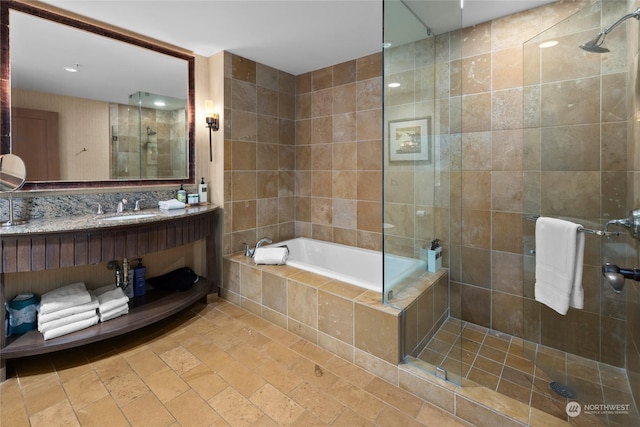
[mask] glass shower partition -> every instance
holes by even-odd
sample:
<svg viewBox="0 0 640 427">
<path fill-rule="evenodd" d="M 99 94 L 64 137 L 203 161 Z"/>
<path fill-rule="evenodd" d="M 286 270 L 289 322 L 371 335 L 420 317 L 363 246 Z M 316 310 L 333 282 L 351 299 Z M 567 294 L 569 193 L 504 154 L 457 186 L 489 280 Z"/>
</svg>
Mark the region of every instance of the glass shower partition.
<svg viewBox="0 0 640 427">
<path fill-rule="evenodd" d="M 451 201 L 452 188 L 460 188 L 451 180 L 460 180 L 459 144 L 460 98 L 451 102 L 449 61 L 459 48 L 459 40 L 453 32 L 437 37 L 402 1 L 386 0 L 384 4 L 383 148 L 383 228 L 384 274 L 383 297 L 385 303 L 403 310 L 403 360 L 440 377 L 460 383 L 461 371 L 461 322 L 450 317 L 449 277 L 445 269 L 426 274 L 429 249 L 436 243 L 442 248 L 442 267 L 449 267 L 452 240 L 449 225 L 450 210 L 460 207 L 460 203 Z"/>
</svg>

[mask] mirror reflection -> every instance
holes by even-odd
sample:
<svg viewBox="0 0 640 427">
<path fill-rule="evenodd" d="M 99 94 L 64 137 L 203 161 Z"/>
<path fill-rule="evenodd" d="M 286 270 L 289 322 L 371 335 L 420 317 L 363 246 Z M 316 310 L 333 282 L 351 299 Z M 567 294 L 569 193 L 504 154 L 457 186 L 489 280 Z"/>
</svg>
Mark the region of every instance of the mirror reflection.
<svg viewBox="0 0 640 427">
<path fill-rule="evenodd" d="M 140 180 L 176 180 L 189 178 L 189 86 L 189 60 L 113 39 L 77 28 L 11 9 L 9 15 L 11 78 L 11 152 L 22 157 L 30 172 L 29 182 Z"/>
<path fill-rule="evenodd" d="M 19 156 L 12 154 L 0 155 L 0 192 L 10 192 L 18 190 L 24 185 L 26 178 L 26 169 L 25 164 Z"/>
</svg>

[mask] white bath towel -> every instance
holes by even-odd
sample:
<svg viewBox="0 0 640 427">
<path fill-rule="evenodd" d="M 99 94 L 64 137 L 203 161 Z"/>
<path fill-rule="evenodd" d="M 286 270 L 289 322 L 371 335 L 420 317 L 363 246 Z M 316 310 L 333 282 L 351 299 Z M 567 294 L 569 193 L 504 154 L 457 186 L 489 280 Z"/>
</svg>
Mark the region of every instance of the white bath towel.
<svg viewBox="0 0 640 427">
<path fill-rule="evenodd" d="M 584 250 L 584 233 L 579 231 L 581 225 L 559 219 L 542 217 L 536 220 L 535 238 L 536 246 L 536 268 L 535 299 L 563 315 L 567 313 L 569 307 L 582 309 L 584 304 L 584 297 L 582 285 L 582 277 Z"/>
<path fill-rule="evenodd" d="M 39 313 L 46 314 L 91 302 L 91 296 L 87 290 L 85 284 L 82 282 L 78 282 L 55 289 L 42 295 L 39 308 Z"/>
<path fill-rule="evenodd" d="M 94 290 L 93 293 L 97 296 L 99 303 L 98 311 L 101 313 L 126 306 L 129 300 L 122 289 L 114 285 L 108 285 Z"/>
<path fill-rule="evenodd" d="M 74 332 L 84 329 L 97 324 L 99 319 L 98 315 L 94 314 L 91 318 L 83 320 L 69 324 L 53 329 L 43 332 L 44 340 L 48 340 L 54 338 Z"/>
<path fill-rule="evenodd" d="M 108 311 L 102 312 L 99 313 L 100 321 L 103 322 L 107 321 L 128 313 L 129 311 L 129 306 L 125 304 L 124 306 L 118 307 Z"/>
<path fill-rule="evenodd" d="M 49 330 L 55 329 L 59 327 L 74 323 L 83 320 L 88 319 L 96 315 L 96 309 L 74 314 L 58 319 L 45 322 L 38 322 L 38 330 L 42 333 Z"/>
<path fill-rule="evenodd" d="M 288 258 L 289 252 L 288 248 L 284 247 L 260 247 L 255 250 L 254 255 L 254 262 L 257 264 L 263 264 L 280 265 L 285 264 Z"/>
<path fill-rule="evenodd" d="M 159 201 L 158 205 L 160 209 L 168 210 L 185 208 L 185 203 L 181 202 L 176 199 L 172 199 L 164 201 Z"/>
<path fill-rule="evenodd" d="M 89 292 L 92 300 L 88 303 L 79 305 L 56 311 L 48 314 L 38 313 L 38 324 L 40 324 L 67 317 L 72 315 L 89 311 L 95 312 L 99 305 L 99 302 L 96 296 Z"/>
</svg>

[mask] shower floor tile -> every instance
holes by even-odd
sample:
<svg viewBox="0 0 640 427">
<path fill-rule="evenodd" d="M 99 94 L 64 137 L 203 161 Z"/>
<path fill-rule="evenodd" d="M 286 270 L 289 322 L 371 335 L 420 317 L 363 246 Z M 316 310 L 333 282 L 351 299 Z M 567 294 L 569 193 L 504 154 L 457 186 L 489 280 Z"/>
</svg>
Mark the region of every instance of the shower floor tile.
<svg viewBox="0 0 640 427">
<path fill-rule="evenodd" d="M 430 364 L 443 367 L 456 378 L 463 378 L 463 385 L 470 382 L 493 390 L 566 421 L 586 422 L 590 425 L 630 426 L 640 425 L 640 419 L 624 369 L 615 367 L 534 343 L 477 325 L 449 318 L 434 335 L 418 358 Z M 580 414 L 581 420 L 570 419 L 565 410 L 568 401 L 577 401 L 583 404 L 629 404 L 628 414 Z M 551 390 L 549 385 L 553 380 L 575 391 L 577 397 L 568 399 Z"/>
</svg>

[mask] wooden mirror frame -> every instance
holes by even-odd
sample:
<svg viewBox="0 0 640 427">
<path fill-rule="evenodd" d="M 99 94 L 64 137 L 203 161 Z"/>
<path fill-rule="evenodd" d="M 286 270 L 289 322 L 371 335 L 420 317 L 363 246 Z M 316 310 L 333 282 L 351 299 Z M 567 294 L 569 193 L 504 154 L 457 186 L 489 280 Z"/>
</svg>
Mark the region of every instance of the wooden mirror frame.
<svg viewBox="0 0 640 427">
<path fill-rule="evenodd" d="M 99 35 L 134 45 L 167 55 L 186 60 L 188 65 L 188 177 L 184 179 L 142 179 L 120 180 L 77 181 L 26 182 L 22 190 L 29 191 L 60 189 L 80 189 L 84 188 L 173 185 L 178 184 L 195 184 L 195 58 L 191 56 L 148 41 L 59 14 L 27 4 L 10 0 L 2 0 L 0 4 L 0 87 L 1 91 L 0 100 L 0 154 L 6 154 L 11 152 L 11 113 L 10 50 L 9 27 L 9 13 L 11 9 Z"/>
</svg>

